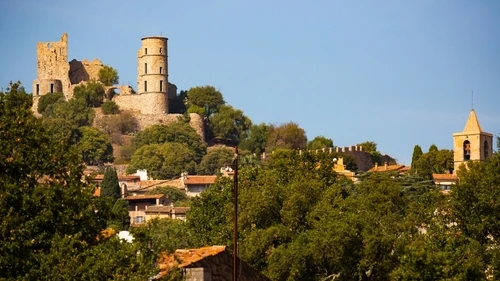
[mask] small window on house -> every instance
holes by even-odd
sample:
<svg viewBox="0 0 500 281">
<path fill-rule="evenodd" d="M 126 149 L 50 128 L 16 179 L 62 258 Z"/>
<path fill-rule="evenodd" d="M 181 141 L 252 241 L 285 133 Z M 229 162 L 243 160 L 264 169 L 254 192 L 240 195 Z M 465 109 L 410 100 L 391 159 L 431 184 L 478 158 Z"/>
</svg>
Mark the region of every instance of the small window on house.
<svg viewBox="0 0 500 281">
<path fill-rule="evenodd" d="M 463 149 L 464 161 L 466 161 L 470 160 L 471 154 L 471 150 L 470 143 L 467 139 L 463 144 Z"/>
<path fill-rule="evenodd" d="M 487 158 L 489 157 L 489 149 L 488 142 L 486 139 L 484 142 L 484 157 Z"/>
<path fill-rule="evenodd" d="M 36 95 L 39 95 L 39 89 L 40 91 L 39 87 L 39 84 L 36 84 Z"/>
<path fill-rule="evenodd" d="M 162 74 L 162 70 L 163 70 L 161 66 L 159 69 L 159 73 Z"/>
<path fill-rule="evenodd" d="M 163 90 L 163 80 L 160 80 L 160 92 L 164 91 Z"/>
<path fill-rule="evenodd" d="M 145 63 L 144 66 L 144 71 L 146 75 L 147 73 L 147 63 Z"/>
<path fill-rule="evenodd" d="M 54 85 L 52 82 L 50 85 L 50 93 L 53 93 L 54 91 Z"/>
<path fill-rule="evenodd" d="M 147 81 L 144 81 L 144 91 L 147 92 Z"/>
<path fill-rule="evenodd" d="M 159 53 L 162 54 L 162 48 L 160 48 Z"/>
<path fill-rule="evenodd" d="M 147 48 L 145 48 L 145 53 L 147 56 Z"/>
<path fill-rule="evenodd" d="M 145 217 L 143 216 L 137 216 L 133 218 L 133 223 L 136 224 L 141 224 L 145 222 Z"/>
</svg>

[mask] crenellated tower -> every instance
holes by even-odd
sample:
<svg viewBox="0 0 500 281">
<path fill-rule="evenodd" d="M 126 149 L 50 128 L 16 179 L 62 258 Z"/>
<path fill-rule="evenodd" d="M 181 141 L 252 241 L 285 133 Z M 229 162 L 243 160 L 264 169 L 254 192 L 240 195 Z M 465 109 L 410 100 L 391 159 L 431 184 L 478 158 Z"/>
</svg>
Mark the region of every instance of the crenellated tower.
<svg viewBox="0 0 500 281">
<path fill-rule="evenodd" d="M 453 133 L 454 145 L 454 173 L 455 175 L 461 165 L 469 161 L 479 161 L 484 160 L 492 156 L 493 151 L 492 148 L 493 138 L 492 134 L 483 131 L 478 120 L 475 110 L 473 108 L 470 112 L 469 116 L 463 131 L 458 133 Z"/>
</svg>

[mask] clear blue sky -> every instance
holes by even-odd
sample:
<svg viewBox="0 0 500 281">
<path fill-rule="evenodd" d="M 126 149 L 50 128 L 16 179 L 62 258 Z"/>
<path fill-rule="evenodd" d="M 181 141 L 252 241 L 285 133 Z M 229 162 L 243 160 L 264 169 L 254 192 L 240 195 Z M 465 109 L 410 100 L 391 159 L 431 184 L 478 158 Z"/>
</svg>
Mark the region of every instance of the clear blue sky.
<svg viewBox="0 0 500 281">
<path fill-rule="evenodd" d="M 5 87 L 10 80 L 21 80 L 29 92 L 36 75 L 36 42 L 41 41 L 58 41 L 63 32 L 69 33 L 69 59 L 98 59 L 119 70 L 120 83 L 136 85 L 137 53 L 143 36 L 162 35 L 169 38 L 169 78 L 180 90 L 200 85 L 213 85 L 221 91 L 229 104 L 244 111 L 255 123 L 279 123 L 294 121 L 304 128 L 310 141 L 319 134 L 331 138 L 337 146 L 348 146 L 368 140 L 377 142 L 380 152 L 396 157 L 400 163 L 409 164 L 414 144 L 420 144 L 425 152 L 433 142 L 440 148 L 452 148 L 452 134 L 463 130 L 471 105 L 471 91 L 474 90 L 474 107 L 484 130 L 497 135 L 500 131 L 500 0 L 336 1 L 259 1 L 151 1 L 115 1 L 17 0 L 0 2 L 1 51 L 0 56 L 0 86 Z"/>
</svg>

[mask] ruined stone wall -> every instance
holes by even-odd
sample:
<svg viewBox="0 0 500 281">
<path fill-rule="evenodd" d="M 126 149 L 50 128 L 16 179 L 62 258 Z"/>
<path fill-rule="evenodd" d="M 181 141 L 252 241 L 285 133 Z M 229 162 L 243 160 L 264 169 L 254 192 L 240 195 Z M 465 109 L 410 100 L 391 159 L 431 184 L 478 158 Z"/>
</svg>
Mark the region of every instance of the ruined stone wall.
<svg viewBox="0 0 500 281">
<path fill-rule="evenodd" d="M 103 63 L 99 60 L 95 59 L 92 61 L 85 60 L 81 61 L 74 59 L 69 62 L 70 68 L 69 73 L 69 77 L 71 84 L 78 84 L 83 81 L 94 80 L 98 80 L 98 76 L 99 70 L 103 67 Z"/>
<path fill-rule="evenodd" d="M 65 32 L 59 42 L 41 42 L 37 43 L 37 77 L 33 83 L 33 90 L 32 92 L 34 96 L 40 95 L 44 95 L 50 92 L 62 92 L 66 95 L 69 93 L 70 83 L 68 76 L 69 70 L 69 65 L 67 61 L 67 35 Z"/>
</svg>

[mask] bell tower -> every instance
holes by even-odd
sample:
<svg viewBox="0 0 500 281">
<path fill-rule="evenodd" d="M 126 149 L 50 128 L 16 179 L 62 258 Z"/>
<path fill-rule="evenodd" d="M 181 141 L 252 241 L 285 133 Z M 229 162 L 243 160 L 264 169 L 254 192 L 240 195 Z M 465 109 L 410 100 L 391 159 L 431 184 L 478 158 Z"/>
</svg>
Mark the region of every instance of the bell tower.
<svg viewBox="0 0 500 281">
<path fill-rule="evenodd" d="M 460 166 L 468 161 L 480 161 L 491 157 L 493 152 L 492 147 L 493 138 L 492 134 L 482 131 L 475 111 L 473 108 L 469 114 L 464 130 L 461 132 L 453 134 L 454 146 L 454 173 L 455 175 Z"/>
</svg>

